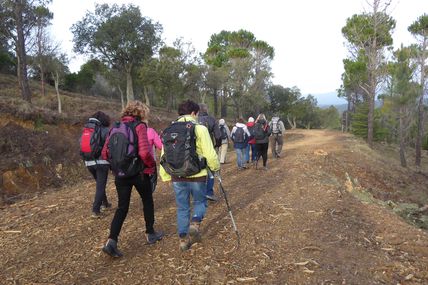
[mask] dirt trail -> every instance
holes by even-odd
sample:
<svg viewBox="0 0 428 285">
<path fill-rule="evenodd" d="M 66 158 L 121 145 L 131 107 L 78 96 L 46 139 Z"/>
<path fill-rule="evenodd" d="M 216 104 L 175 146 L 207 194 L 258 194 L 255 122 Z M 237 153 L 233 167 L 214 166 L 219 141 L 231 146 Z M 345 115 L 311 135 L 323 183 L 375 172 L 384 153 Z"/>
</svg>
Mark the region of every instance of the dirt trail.
<svg viewBox="0 0 428 285">
<path fill-rule="evenodd" d="M 90 180 L 74 187 L 51 193 L 47 193 L 28 201 L 18 203 L 1 210 L 0 235 L 1 258 L 0 263 L 0 283 L 13 284 L 36 284 L 40 283 L 71 284 L 247 284 L 428 284 L 428 233 L 408 224 L 389 210 L 377 204 L 361 202 L 346 190 L 346 173 L 356 175 L 353 165 L 341 161 L 357 161 L 365 158 L 361 154 L 351 152 L 349 146 L 353 142 L 350 137 L 336 132 L 322 131 L 294 131 L 288 133 L 282 158 L 268 161 L 269 171 L 251 169 L 237 172 L 235 162 L 224 165 L 222 176 L 242 238 L 240 247 L 236 249 L 236 239 L 223 201 L 210 205 L 203 226 L 203 241 L 184 254 L 180 252 L 176 235 L 175 206 L 173 193 L 169 185 L 161 183 L 155 194 L 156 226 L 167 234 L 163 241 L 153 246 L 145 245 L 143 219 L 138 195 L 134 191 L 129 213 L 121 234 L 119 244 L 125 255 L 121 260 L 113 260 L 102 254 L 100 249 L 106 238 L 113 211 L 107 212 L 107 217 L 93 221 L 89 217 L 94 185 Z M 108 194 L 112 201 L 116 201 L 113 183 L 109 181 Z"/>
</svg>

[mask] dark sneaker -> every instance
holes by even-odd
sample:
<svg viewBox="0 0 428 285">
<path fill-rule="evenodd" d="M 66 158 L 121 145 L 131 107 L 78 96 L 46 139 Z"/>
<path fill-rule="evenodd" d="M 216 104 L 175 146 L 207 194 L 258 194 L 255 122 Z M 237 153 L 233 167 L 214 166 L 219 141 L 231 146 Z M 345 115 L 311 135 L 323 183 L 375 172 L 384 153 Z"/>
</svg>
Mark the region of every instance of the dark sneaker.
<svg viewBox="0 0 428 285">
<path fill-rule="evenodd" d="M 213 195 L 206 195 L 206 199 L 213 202 L 217 202 L 218 200 L 218 198 Z"/>
<path fill-rule="evenodd" d="M 163 232 L 153 232 L 155 233 L 147 234 L 146 233 L 146 237 L 148 244 L 152 244 L 156 243 L 156 242 L 161 240 L 163 238 L 164 234 Z"/>
<path fill-rule="evenodd" d="M 200 222 L 191 222 L 189 229 L 190 242 L 191 244 L 200 242 L 201 241 L 200 226 Z"/>
<path fill-rule="evenodd" d="M 183 237 L 179 239 L 179 247 L 181 251 L 186 251 L 190 249 L 191 245 L 190 240 L 188 236 L 184 237 Z"/>
<path fill-rule="evenodd" d="M 106 203 L 107 204 L 103 203 L 100 208 L 101 210 L 102 211 L 107 210 L 112 208 L 112 204 L 108 202 Z"/>
<path fill-rule="evenodd" d="M 118 258 L 123 256 L 123 253 L 117 249 L 117 242 L 109 238 L 106 244 L 102 249 L 103 252 L 111 256 L 111 257 Z"/>
<path fill-rule="evenodd" d="M 92 212 L 91 217 L 93 219 L 98 219 L 102 218 L 102 216 L 101 212 Z"/>
</svg>

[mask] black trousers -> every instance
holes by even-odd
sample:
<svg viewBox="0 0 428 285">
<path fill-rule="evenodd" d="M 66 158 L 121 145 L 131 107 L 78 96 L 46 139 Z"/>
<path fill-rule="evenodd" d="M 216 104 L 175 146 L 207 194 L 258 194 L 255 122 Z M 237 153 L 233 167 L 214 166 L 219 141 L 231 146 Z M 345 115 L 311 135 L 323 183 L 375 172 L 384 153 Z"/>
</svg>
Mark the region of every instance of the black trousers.
<svg viewBox="0 0 428 285">
<path fill-rule="evenodd" d="M 115 183 L 118 196 L 118 206 L 111 224 L 109 239 L 110 238 L 117 241 L 124 221 L 128 213 L 131 195 L 132 188 L 134 185 L 141 198 L 143 203 L 143 208 L 146 230 L 148 234 L 154 233 L 154 206 L 150 178 L 147 174 L 142 175 L 140 175 L 130 178 L 120 179 L 116 178 Z"/>
<path fill-rule="evenodd" d="M 90 172 L 96 181 L 96 190 L 93 204 L 92 211 L 98 213 L 100 212 L 100 208 L 102 204 L 107 205 L 108 202 L 105 190 L 110 166 L 106 164 L 99 164 L 97 165 L 89 166 L 87 167 Z"/>
<path fill-rule="evenodd" d="M 263 166 L 266 166 L 267 162 L 268 150 L 269 143 L 258 143 L 256 144 L 257 154 L 257 162 L 261 156 L 263 159 Z"/>
</svg>

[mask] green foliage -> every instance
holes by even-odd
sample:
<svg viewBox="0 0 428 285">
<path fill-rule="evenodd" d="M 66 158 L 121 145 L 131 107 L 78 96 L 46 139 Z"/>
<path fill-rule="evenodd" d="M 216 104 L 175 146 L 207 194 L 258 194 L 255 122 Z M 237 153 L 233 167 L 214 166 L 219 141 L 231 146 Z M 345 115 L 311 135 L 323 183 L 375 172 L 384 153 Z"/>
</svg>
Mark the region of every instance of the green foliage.
<svg viewBox="0 0 428 285">
<path fill-rule="evenodd" d="M 16 59 L 13 55 L 13 54 L 8 51 L 8 50 L 4 48 L 0 48 L 0 73 L 11 74 L 16 74 L 16 69 L 15 67 L 16 63 Z"/>
<path fill-rule="evenodd" d="M 355 135 L 362 138 L 367 138 L 368 122 L 368 103 L 361 103 L 356 106 L 356 111 L 353 115 L 353 119 L 351 125 L 351 132 Z M 382 114 L 381 109 L 375 109 L 374 132 L 373 139 L 376 141 L 388 141 L 391 136 L 391 131 L 383 121 L 382 118 L 383 118 Z"/>
<path fill-rule="evenodd" d="M 341 125 L 341 118 L 339 112 L 334 106 L 330 106 L 329 108 L 325 109 L 318 108 L 317 111 L 320 122 L 320 127 L 324 129 L 340 129 Z"/>
<path fill-rule="evenodd" d="M 161 43 L 161 36 L 162 28 L 160 24 L 154 23 L 149 19 L 142 16 L 138 7 L 133 5 L 125 5 L 119 6 L 114 3 L 111 7 L 107 4 L 96 4 L 95 8 L 95 12 L 88 12 L 82 20 L 73 25 L 71 29 L 74 36 L 74 50 L 79 53 L 84 54 L 90 54 L 106 63 L 112 68 L 117 70 L 126 76 L 127 88 L 127 100 L 134 100 L 133 81 L 132 83 L 135 68 L 148 61 L 155 54 Z"/>
<path fill-rule="evenodd" d="M 210 75 L 210 82 L 206 86 L 210 88 L 215 100 L 217 95 L 217 90 L 222 89 L 223 103 L 230 98 L 235 108 L 236 116 L 241 116 L 260 112 L 266 106 L 266 97 L 269 80 L 271 76 L 270 62 L 273 58 L 274 54 L 274 49 L 267 43 L 257 39 L 252 32 L 241 30 L 232 32 L 224 30 L 217 34 L 212 35 L 208 44 L 208 48 L 204 54 L 204 59 L 207 64 Z M 225 74 L 227 76 L 218 76 L 221 75 Z"/>
<path fill-rule="evenodd" d="M 424 150 L 428 150 L 428 134 L 426 134 L 423 139 L 423 143 L 422 147 Z"/>
<path fill-rule="evenodd" d="M 143 59 L 151 57 L 160 43 L 160 33 L 162 29 L 160 25 L 142 16 L 138 7 L 133 5 L 124 6 L 126 5 L 119 6 L 115 4 L 111 6 L 107 4 L 96 4 L 94 13 L 88 12 L 82 20 L 73 25 L 71 29 L 74 35 L 74 50 L 79 53 L 90 53 L 109 63 L 114 67 L 119 68 L 123 68 L 128 64 L 136 63 Z"/>
<path fill-rule="evenodd" d="M 349 42 L 361 48 L 371 46 L 376 38 L 376 46 L 373 48 L 379 49 L 385 46 L 392 45 L 393 41 L 391 32 L 395 27 L 396 23 L 395 20 L 385 13 L 379 12 L 376 14 L 371 13 L 355 14 L 352 17 L 347 19 L 346 26 L 342 28 L 342 33 Z"/>
<path fill-rule="evenodd" d="M 425 13 L 422 15 L 414 22 L 408 27 L 408 31 L 412 33 L 413 35 L 423 37 L 421 38 L 425 38 L 428 37 L 428 14 Z"/>
<path fill-rule="evenodd" d="M 355 114 L 353 115 L 353 119 L 351 125 L 351 130 L 353 134 L 359 137 L 366 138 L 367 138 L 367 134 L 368 126 L 367 128 L 368 122 L 368 104 L 366 103 L 362 103 L 358 105 L 357 105 Z"/>
</svg>

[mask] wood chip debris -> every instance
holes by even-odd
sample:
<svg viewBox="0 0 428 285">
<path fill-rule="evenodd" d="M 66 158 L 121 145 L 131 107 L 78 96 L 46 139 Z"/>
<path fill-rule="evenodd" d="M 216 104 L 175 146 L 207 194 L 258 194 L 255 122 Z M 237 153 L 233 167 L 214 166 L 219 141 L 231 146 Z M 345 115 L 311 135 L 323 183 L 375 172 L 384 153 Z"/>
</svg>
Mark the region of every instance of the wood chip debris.
<svg viewBox="0 0 428 285">
<path fill-rule="evenodd" d="M 238 280 L 236 281 L 241 282 L 255 281 L 258 279 L 255 277 L 241 277 L 236 279 Z"/>
</svg>

